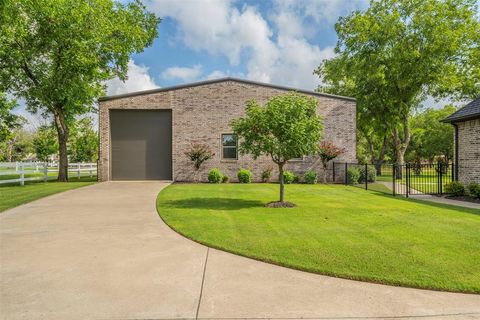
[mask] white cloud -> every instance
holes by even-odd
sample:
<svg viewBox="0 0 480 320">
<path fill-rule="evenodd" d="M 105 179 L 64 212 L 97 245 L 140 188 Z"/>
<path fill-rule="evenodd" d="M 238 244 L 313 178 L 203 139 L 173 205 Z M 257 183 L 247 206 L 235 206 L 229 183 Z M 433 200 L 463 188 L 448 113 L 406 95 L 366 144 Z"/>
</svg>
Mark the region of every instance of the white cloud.
<svg viewBox="0 0 480 320">
<path fill-rule="evenodd" d="M 314 70 L 322 60 L 334 56 L 333 47 L 322 48 L 308 41 L 307 29 L 304 24 L 305 14 L 307 7 L 305 3 L 299 6 L 294 1 L 280 1 L 274 3 L 274 8 L 267 20 L 255 6 L 245 5 L 239 10 L 232 1 L 215 0 L 203 1 L 193 1 L 151 0 L 149 4 L 150 9 L 162 17 L 168 16 L 177 22 L 177 40 L 193 50 L 200 51 L 205 51 L 213 55 L 226 56 L 232 66 L 244 61 L 246 66 L 246 77 L 253 80 L 278 84 L 282 84 L 307 89 L 314 89 L 319 83 L 318 78 L 312 74 Z M 166 70 L 161 77 L 168 78 L 177 78 L 187 81 L 200 78 L 200 69 L 174 67 Z M 215 71 L 203 78 L 211 79 L 226 76 L 225 72 Z M 320 10 L 318 5 L 314 10 Z"/>
<path fill-rule="evenodd" d="M 213 0 L 205 1 L 191 1 L 151 0 L 148 6 L 161 17 L 169 16 L 177 23 L 177 39 L 190 48 L 197 51 L 205 51 L 213 55 L 219 55 L 227 57 L 231 65 L 237 65 L 244 62 L 246 66 L 246 78 L 258 81 L 292 86 L 307 89 L 314 89 L 319 83 L 319 79 L 311 73 L 323 59 L 334 56 L 333 47 L 322 48 L 309 42 L 309 36 L 313 31 L 306 27 L 304 20 L 309 17 L 319 21 L 325 17 L 335 15 L 347 1 L 336 1 L 330 5 L 319 5 L 326 1 L 310 1 L 298 3 L 290 0 L 276 1 L 268 17 L 263 17 L 261 13 L 254 5 L 243 5 L 240 10 L 235 6 L 233 1 Z M 227 73 L 218 71 L 207 75 L 207 79 L 217 78 Z M 177 73 L 187 72 L 186 68 L 174 67 Z M 201 76 L 197 74 L 197 77 L 176 77 L 186 81 Z M 338 15 L 333 18 L 337 20 Z"/>
<path fill-rule="evenodd" d="M 200 65 L 196 65 L 192 67 L 182 67 L 176 66 L 167 68 L 161 75 L 162 78 L 168 80 L 178 79 L 182 80 L 186 82 L 191 81 L 193 81 L 199 78 L 202 73 L 202 66 Z"/>
<path fill-rule="evenodd" d="M 335 23 L 341 15 L 351 11 L 366 7 L 368 6 L 369 0 L 304 0 L 300 1 L 292 0 L 274 0 L 276 6 L 286 12 L 292 12 L 299 16 L 311 18 L 319 25 L 326 24 L 330 25 Z"/>
<path fill-rule="evenodd" d="M 138 65 L 131 59 L 128 64 L 127 80 L 123 81 L 117 78 L 107 81 L 107 95 L 113 95 L 145 90 L 153 89 L 159 87 L 155 82 L 148 72 L 148 67 L 142 65 Z"/>
<path fill-rule="evenodd" d="M 222 71 L 218 70 L 215 70 L 209 74 L 205 77 L 208 80 L 213 79 L 217 79 L 227 77 L 228 75 L 228 74 Z"/>
</svg>

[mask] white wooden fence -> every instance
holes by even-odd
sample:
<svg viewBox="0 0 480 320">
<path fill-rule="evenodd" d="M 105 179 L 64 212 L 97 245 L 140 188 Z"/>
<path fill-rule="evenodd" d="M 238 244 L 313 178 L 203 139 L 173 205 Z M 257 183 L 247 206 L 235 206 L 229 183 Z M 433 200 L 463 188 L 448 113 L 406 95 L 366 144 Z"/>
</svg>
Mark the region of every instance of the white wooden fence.
<svg viewBox="0 0 480 320">
<path fill-rule="evenodd" d="M 58 175 L 58 163 L 28 162 L 0 162 L 0 185 L 5 184 L 14 184 L 19 183 L 20 185 L 24 185 L 26 181 L 42 181 L 46 182 L 49 180 L 56 179 Z M 97 175 L 97 163 L 69 163 L 68 170 L 69 178 L 72 178 L 72 173 L 75 178 L 79 179 L 83 176 L 87 176 L 92 177 Z M 18 176 L 13 179 L 5 176 Z M 26 175 L 31 175 L 31 177 L 26 177 Z"/>
</svg>

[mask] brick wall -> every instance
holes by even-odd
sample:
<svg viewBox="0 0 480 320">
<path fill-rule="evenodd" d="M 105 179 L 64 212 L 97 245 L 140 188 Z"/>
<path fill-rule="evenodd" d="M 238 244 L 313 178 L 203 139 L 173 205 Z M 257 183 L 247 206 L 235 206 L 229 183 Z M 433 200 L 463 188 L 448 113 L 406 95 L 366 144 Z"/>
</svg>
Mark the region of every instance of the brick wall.
<svg viewBox="0 0 480 320">
<path fill-rule="evenodd" d="M 173 155 L 173 180 L 178 181 L 192 181 L 194 177 L 194 171 L 192 163 L 185 157 L 185 152 L 190 149 L 192 143 L 205 143 L 215 152 L 215 157 L 204 164 L 198 175 L 205 182 L 208 171 L 212 168 L 217 167 L 233 181 L 237 181 L 236 174 L 240 168 L 249 168 L 253 173 L 256 181 L 260 181 L 262 171 L 269 167 L 274 169 L 272 177 L 276 178 L 278 174 L 275 165 L 269 158 L 263 157 L 254 161 L 250 156 L 239 156 L 239 160 L 222 160 L 221 134 L 232 132 L 229 123 L 234 119 L 244 115 L 245 101 L 253 99 L 263 104 L 272 96 L 286 93 L 284 90 L 253 84 L 239 82 L 227 81 L 182 88 L 136 96 L 100 101 L 99 122 L 100 139 L 99 180 L 104 181 L 109 180 L 111 172 L 110 163 L 110 136 L 109 109 L 172 109 Z M 319 101 L 318 114 L 323 117 L 324 127 L 324 139 L 331 141 L 341 147 L 345 148 L 346 152 L 335 160 L 352 162 L 356 161 L 356 106 L 354 101 L 338 98 L 314 95 Z M 293 161 L 287 164 L 286 168 L 300 175 L 310 169 L 317 170 L 321 175 L 321 162 L 315 157 L 308 157 L 301 161 Z"/>
<path fill-rule="evenodd" d="M 465 184 L 472 182 L 476 182 L 480 183 L 480 119 L 471 120 L 457 123 L 458 127 L 458 159 L 459 165 L 458 169 L 459 181 Z"/>
</svg>

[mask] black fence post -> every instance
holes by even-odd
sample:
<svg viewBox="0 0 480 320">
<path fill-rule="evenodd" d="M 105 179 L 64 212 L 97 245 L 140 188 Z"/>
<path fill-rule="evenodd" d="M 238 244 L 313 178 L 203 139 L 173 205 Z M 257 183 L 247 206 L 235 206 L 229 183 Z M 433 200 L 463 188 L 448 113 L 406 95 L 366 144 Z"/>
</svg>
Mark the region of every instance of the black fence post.
<svg viewBox="0 0 480 320">
<path fill-rule="evenodd" d="M 347 176 L 348 178 L 347 173 L 348 163 L 345 163 L 345 177 L 344 179 L 345 185 L 348 185 Z"/>
<path fill-rule="evenodd" d="M 457 180 L 454 173 L 455 173 L 455 169 L 454 164 L 452 161 L 451 168 L 451 181 L 455 181 Z"/>
<path fill-rule="evenodd" d="M 442 182 L 443 174 L 443 166 L 442 162 L 439 162 L 439 193 L 441 196 L 443 193 L 443 180 Z M 447 167 L 448 169 L 448 166 Z"/>
<path fill-rule="evenodd" d="M 368 190 L 368 166 L 369 165 L 365 164 L 365 177 L 364 175 L 365 179 L 365 190 Z"/>
<path fill-rule="evenodd" d="M 333 171 L 332 175 L 333 173 L 333 178 L 332 179 L 334 184 L 335 182 L 335 162 L 332 163 L 333 167 Z"/>
<path fill-rule="evenodd" d="M 396 196 L 396 183 L 395 179 L 396 173 L 396 169 L 395 164 L 392 164 L 392 179 L 393 189 L 392 187 L 393 196 Z"/>
<path fill-rule="evenodd" d="M 408 162 L 405 166 L 406 170 L 406 196 L 408 199 L 409 195 L 410 179 L 410 168 Z M 401 166 L 400 169 L 401 170 L 402 170 Z"/>
</svg>

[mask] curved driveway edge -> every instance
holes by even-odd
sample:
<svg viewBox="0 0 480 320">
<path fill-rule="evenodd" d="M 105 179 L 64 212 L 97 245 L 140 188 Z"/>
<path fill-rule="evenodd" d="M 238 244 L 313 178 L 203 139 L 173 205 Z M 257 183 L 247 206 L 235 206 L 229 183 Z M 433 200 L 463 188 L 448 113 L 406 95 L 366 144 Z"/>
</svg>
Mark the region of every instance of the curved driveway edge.
<svg viewBox="0 0 480 320">
<path fill-rule="evenodd" d="M 0 215 L 0 319 L 208 319 L 242 318 L 252 319 L 281 318 L 286 319 L 385 318 L 394 317 L 432 319 L 480 319 L 480 295 L 459 294 L 388 286 L 341 279 L 307 273 L 272 265 L 208 248 L 180 236 L 163 223 L 156 211 L 155 200 L 159 190 L 169 184 L 160 182 L 107 182 L 55 195 L 6 211 Z"/>
</svg>

